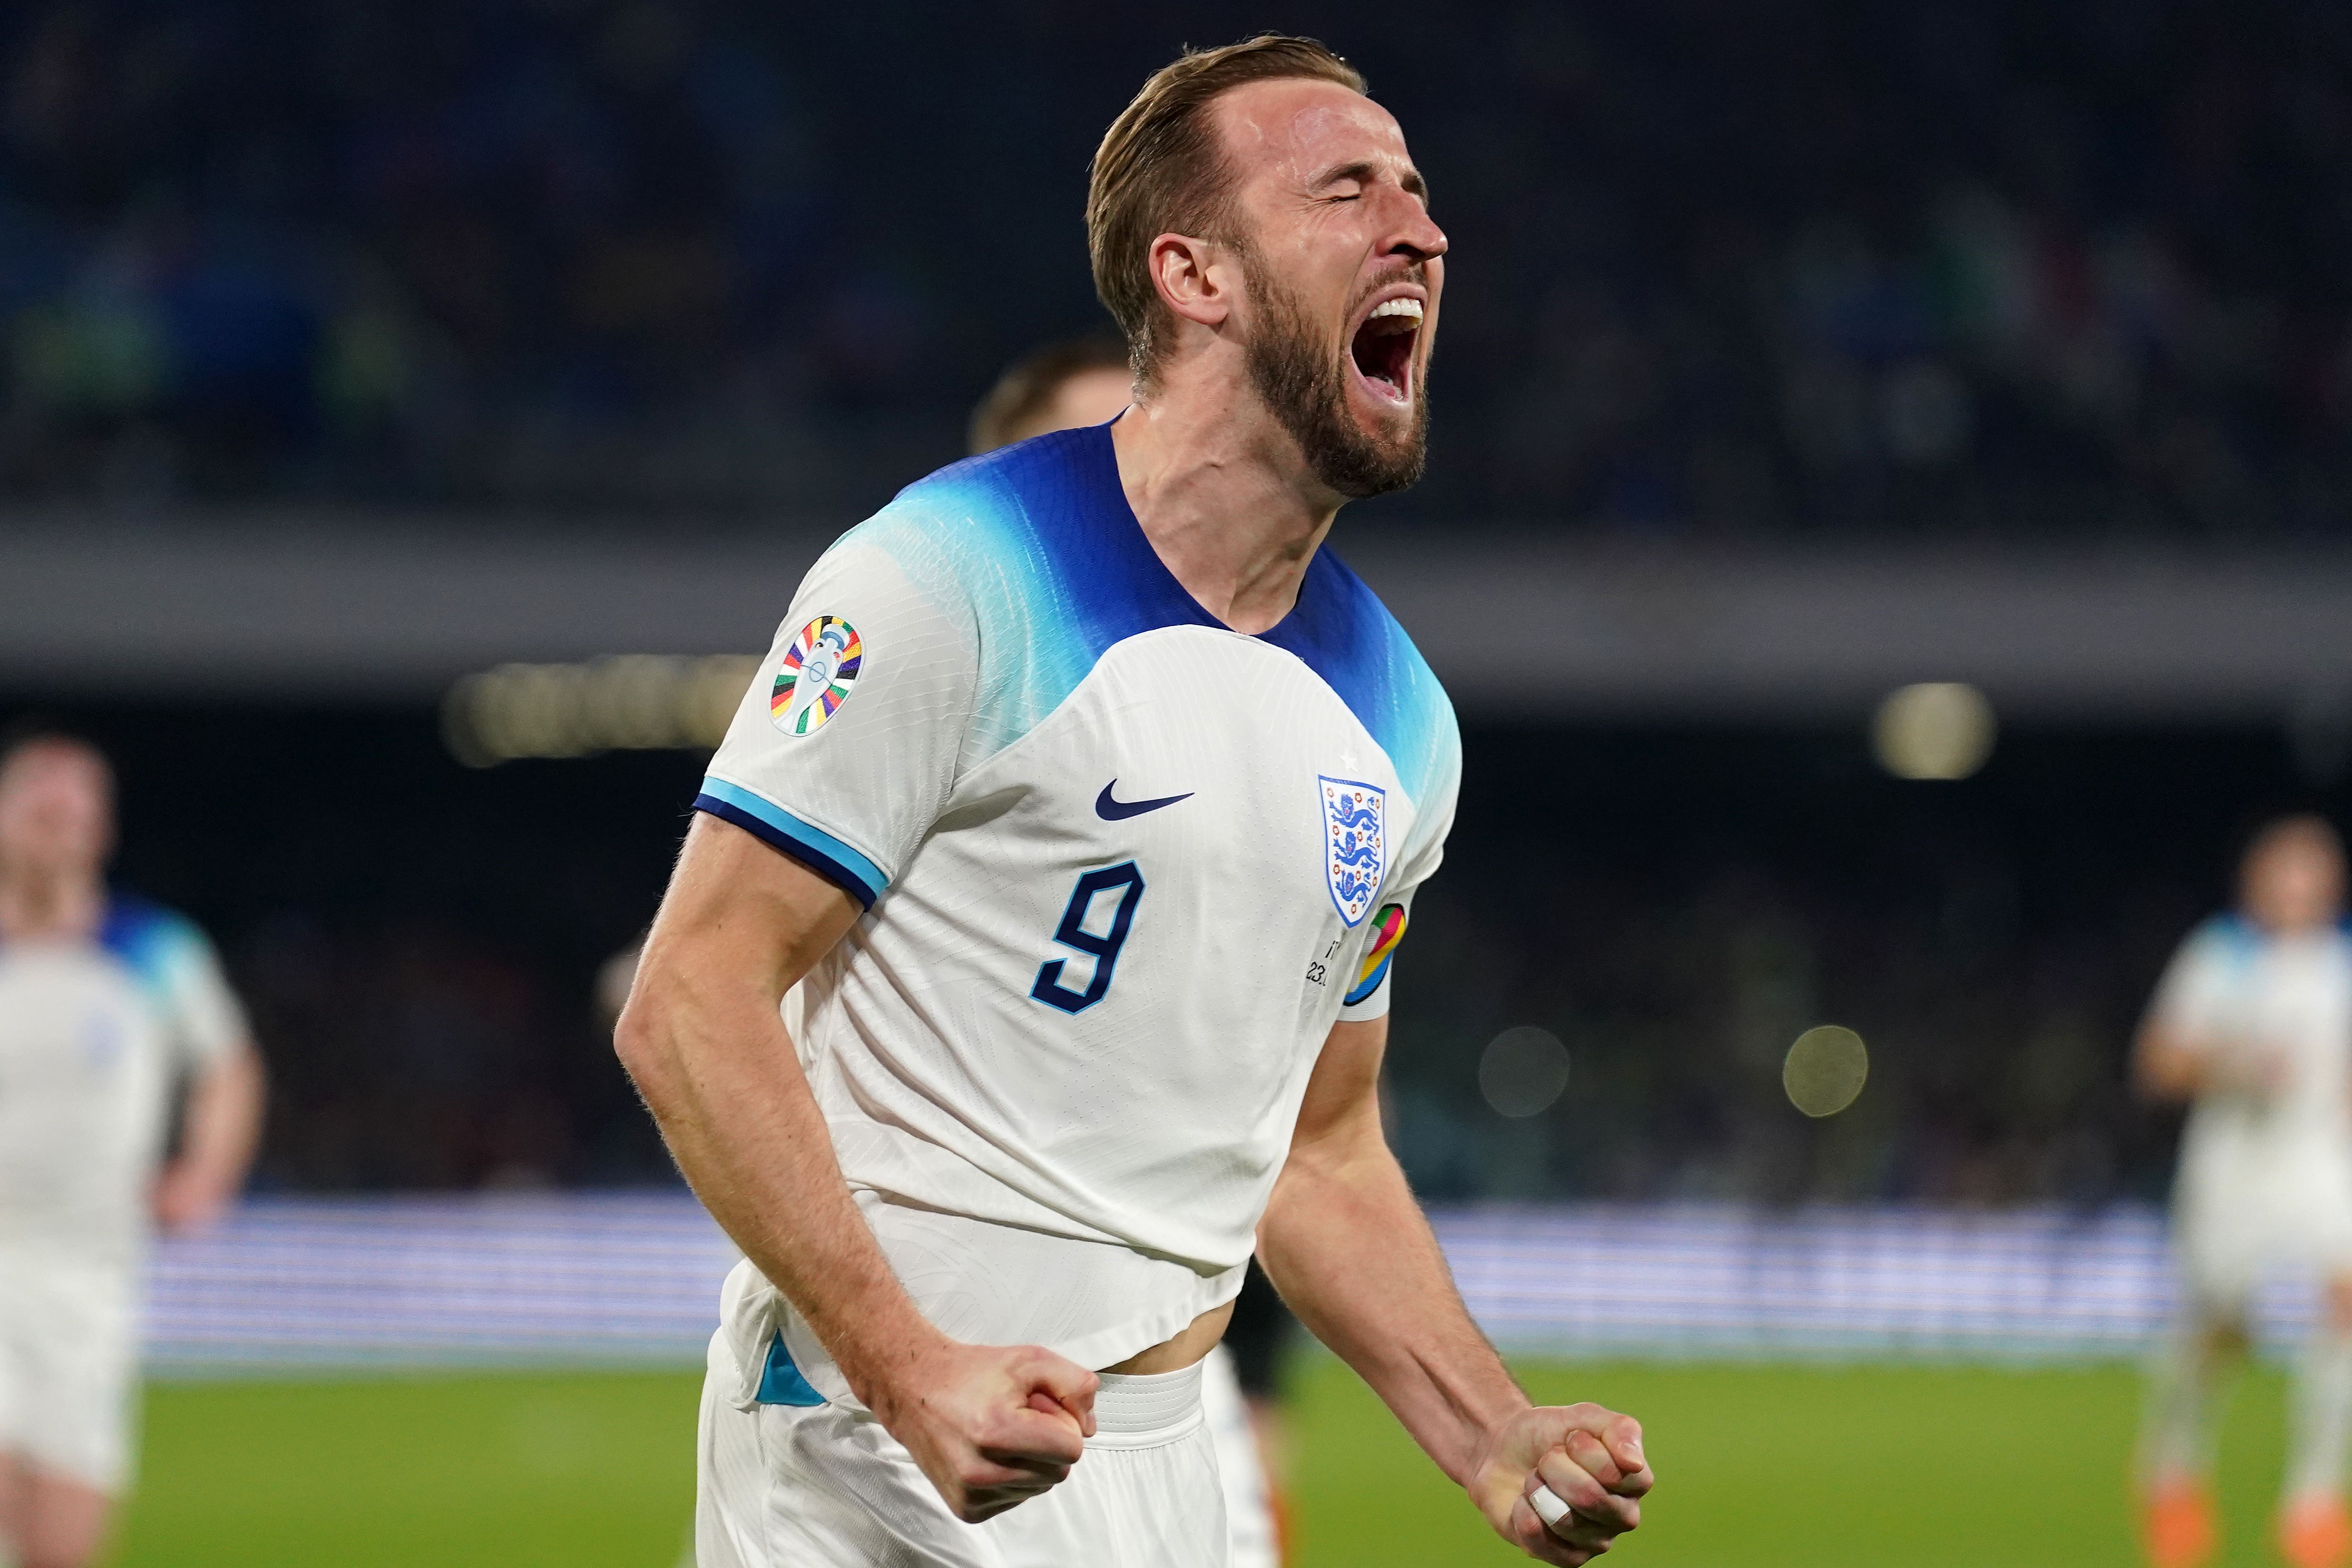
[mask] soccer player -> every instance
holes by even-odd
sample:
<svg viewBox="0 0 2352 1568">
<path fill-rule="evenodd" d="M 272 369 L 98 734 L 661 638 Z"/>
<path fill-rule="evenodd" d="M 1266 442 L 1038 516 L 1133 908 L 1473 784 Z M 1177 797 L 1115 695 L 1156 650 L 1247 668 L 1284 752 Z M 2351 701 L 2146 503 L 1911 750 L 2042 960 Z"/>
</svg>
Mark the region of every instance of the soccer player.
<svg viewBox="0 0 2352 1568">
<path fill-rule="evenodd" d="M 1280 1414 L 1275 1400 L 1276 1360 L 1290 1316 L 1254 1260 L 1235 1298 L 1223 1340 L 1202 1360 L 1202 1404 L 1223 1489 L 1231 1568 L 1279 1568 L 1284 1537 L 1276 1475 L 1268 1457 L 1280 1450 Z M 1112 338 L 1083 338 L 1045 345 L 1008 368 L 975 411 L 969 431 L 972 456 L 1052 432 L 1109 423 L 1132 401 L 1132 371 L 1125 346 Z"/>
<path fill-rule="evenodd" d="M 107 763 L 92 747 L 60 735 L 34 734 L 0 752 L 0 1549 L 16 1568 L 76 1568 L 95 1559 L 113 1500 L 127 1484 L 136 1355 L 134 1289 L 150 1223 L 175 1229 L 205 1224 L 232 1201 L 248 1166 L 261 1117 L 264 1076 L 239 1010 L 201 933 L 179 915 L 106 889 L 102 873 L 113 842 L 112 783 Z M 162 1164 L 169 1103 L 184 1079 L 187 1095 L 177 1155 Z"/>
<path fill-rule="evenodd" d="M 747 1256 L 726 1288 L 700 1416 L 698 1551 L 701 1564 L 1220 1565 L 1226 1530 L 1197 1385 L 1254 1246 L 1300 1318 L 1362 1375 L 1497 1532 L 1541 1562 L 1580 1565 L 1633 1526 L 1652 1481 L 1636 1422 L 1594 1406 L 1534 1407 L 1471 1322 L 1381 1134 L 1376 1092 L 1394 958 L 1417 887 L 1437 866 L 1457 787 L 1459 740 L 1444 695 L 1401 628 L 1322 543 L 1342 503 L 1411 484 L 1423 464 L 1427 371 L 1447 248 L 1397 126 L 1350 68 L 1311 41 L 1273 37 L 1184 57 L 1155 76 L 1113 124 L 1095 159 L 1087 216 L 1097 285 L 1131 346 L 1136 403 L 1110 425 L 1050 434 L 943 469 L 842 538 L 809 573 L 710 772 L 615 1039 L 684 1172 Z M 792 1029 L 778 1004 L 804 981 Z"/>
<path fill-rule="evenodd" d="M 2137 1078 L 2152 1096 L 2191 1104 L 2172 1205 L 2184 1312 L 2153 1379 L 2141 1456 L 2148 1553 L 2158 1568 L 2190 1568 L 2212 1553 L 2218 1535 L 2209 1483 L 2215 1382 L 2242 1344 L 2252 1295 L 2265 1270 L 2283 1265 L 2315 1270 L 2325 1279 L 2325 1315 L 2294 1371 L 2287 1465 L 2277 1526 L 2280 1549 L 2295 1568 L 2340 1568 L 2352 1559 L 2352 1521 L 2344 1494 L 2347 1421 L 2352 1421 L 2352 942 L 2338 926 L 2345 890 L 2345 855 L 2336 831 L 2318 817 L 2293 816 L 2269 825 L 2254 839 L 2241 865 L 2241 912 L 2210 921 L 2189 936 L 2163 978 L 2137 1041 Z"/>
</svg>

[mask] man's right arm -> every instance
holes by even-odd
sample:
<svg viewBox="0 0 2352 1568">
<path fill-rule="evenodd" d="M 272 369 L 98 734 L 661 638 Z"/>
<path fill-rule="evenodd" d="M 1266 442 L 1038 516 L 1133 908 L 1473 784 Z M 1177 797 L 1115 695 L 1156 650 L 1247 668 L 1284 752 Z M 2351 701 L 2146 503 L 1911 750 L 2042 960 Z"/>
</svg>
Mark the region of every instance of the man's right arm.
<svg viewBox="0 0 2352 1568">
<path fill-rule="evenodd" d="M 2160 1014 L 2152 1014 L 2141 1026 L 2134 1048 L 2134 1079 L 2143 1097 L 2158 1103 L 2187 1103 L 2210 1094 L 2240 1096 L 2257 1101 L 2269 1101 L 2284 1087 L 2290 1072 L 2288 1062 L 2274 1047 L 2189 1035 Z"/>
<path fill-rule="evenodd" d="M 2184 1104 L 2210 1094 L 2267 1103 L 2286 1086 L 2291 1066 L 2274 1043 L 2245 1032 L 2243 1009 L 2236 1004 L 2242 988 L 2237 947 L 2241 941 L 2224 923 L 2213 923 L 2190 935 L 2167 967 L 2137 1034 L 2133 1052 L 2133 1081 L 2144 1099 Z"/>
<path fill-rule="evenodd" d="M 2143 1097 L 2159 1103 L 2186 1103 L 2193 1100 L 2205 1086 L 2208 1057 L 2158 1017 L 2151 1015 L 2140 1027 L 2134 1047 L 2134 1079 Z"/>
<path fill-rule="evenodd" d="M 948 1339 L 925 1320 L 898 1281 L 843 1181 L 826 1126 L 779 1017 L 780 998 L 856 921 L 858 902 L 830 882 L 734 825 L 698 813 L 653 929 L 615 1035 L 616 1048 L 686 1177 L 725 1230 L 806 1319 L 858 1396 L 907 1448 L 959 1517 L 978 1521 L 1064 1479 L 1091 1429 L 1095 1375 L 1044 1349 L 971 1346 Z"/>
</svg>

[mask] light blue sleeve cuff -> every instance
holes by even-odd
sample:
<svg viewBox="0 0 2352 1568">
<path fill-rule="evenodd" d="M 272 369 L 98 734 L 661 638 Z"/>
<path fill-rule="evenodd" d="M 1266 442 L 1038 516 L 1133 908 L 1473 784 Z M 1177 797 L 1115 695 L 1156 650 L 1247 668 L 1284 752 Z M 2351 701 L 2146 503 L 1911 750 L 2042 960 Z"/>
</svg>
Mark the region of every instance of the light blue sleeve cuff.
<svg viewBox="0 0 2352 1568">
<path fill-rule="evenodd" d="M 694 807 L 739 826 L 841 886 L 870 909 L 889 881 L 872 861 L 844 841 L 806 822 L 754 792 L 714 777 L 706 777 Z"/>
</svg>

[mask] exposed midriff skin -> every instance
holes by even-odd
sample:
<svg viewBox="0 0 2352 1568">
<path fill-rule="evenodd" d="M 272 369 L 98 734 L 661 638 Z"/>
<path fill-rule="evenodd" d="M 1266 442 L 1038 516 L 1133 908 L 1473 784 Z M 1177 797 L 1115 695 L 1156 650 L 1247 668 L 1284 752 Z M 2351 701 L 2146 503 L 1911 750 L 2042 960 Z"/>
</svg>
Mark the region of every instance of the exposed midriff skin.
<svg viewBox="0 0 2352 1568">
<path fill-rule="evenodd" d="M 1182 1370 L 1201 1361 L 1222 1338 L 1234 1310 L 1230 1301 L 1202 1313 L 1173 1337 L 1100 1371 L 1117 1375 L 1157 1375 Z"/>
</svg>

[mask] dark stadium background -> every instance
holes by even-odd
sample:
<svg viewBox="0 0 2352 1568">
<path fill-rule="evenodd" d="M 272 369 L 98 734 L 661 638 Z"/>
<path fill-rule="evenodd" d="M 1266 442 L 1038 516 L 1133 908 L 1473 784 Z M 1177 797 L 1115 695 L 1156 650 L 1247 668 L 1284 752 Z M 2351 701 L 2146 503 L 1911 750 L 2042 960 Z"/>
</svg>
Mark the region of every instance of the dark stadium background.
<svg viewBox="0 0 2352 1568">
<path fill-rule="evenodd" d="M 19 536 L 79 525 L 195 538 L 227 524 L 320 532 L 510 533 L 539 547 L 657 527 L 759 551 L 769 528 L 835 530 L 955 454 L 965 413 L 1001 363 L 1040 338 L 1097 328 L 1077 217 L 1090 143 L 1133 82 L 1180 41 L 1228 38 L 1270 19 L 1259 7 L 1193 5 L 1181 21 L 1107 6 L 218 4 L 23 5 L 0 16 L 0 476 Z M 2341 543 L 2352 462 L 2352 196 L 2345 12 L 2325 5 L 1683 5 L 1285 7 L 1279 21 L 1337 39 L 1407 123 L 1454 242 L 1430 481 L 1360 511 L 1440 551 L 1482 518 L 1619 548 L 2152 543 L 2174 553 Z M 2158 1189 L 2167 1141 L 2120 1089 L 2125 1038 L 2169 943 L 2219 899 L 2231 840 L 2266 805 L 2343 801 L 2336 758 L 2297 755 L 2283 724 L 2136 716 L 2007 730 L 1989 770 L 1960 785 L 1901 784 L 1876 770 L 1858 721 L 1472 716 L 1462 829 L 1404 957 L 1393 1092 L 1401 1145 L 1431 1194 L 2098 1198 Z M 604 1050 L 588 998 L 593 969 L 646 919 L 698 768 L 684 752 L 459 768 L 425 702 L 205 696 L 162 670 L 100 696 L 20 678 L 7 701 L 84 726 L 121 757 L 129 787 L 124 880 L 187 906 L 220 935 L 280 1078 L 264 1179 L 297 1189 L 659 1179 L 666 1164 Z M 1788 1035 L 1823 1018 L 1862 1030 L 1880 1076 L 1861 1112 L 1820 1130 L 1790 1125 L 1774 1076 Z M 1570 1045 L 1573 1092 L 1546 1117 L 1506 1126 L 1475 1092 L 1477 1048 L 1511 1023 L 1544 1024 Z"/>
</svg>

